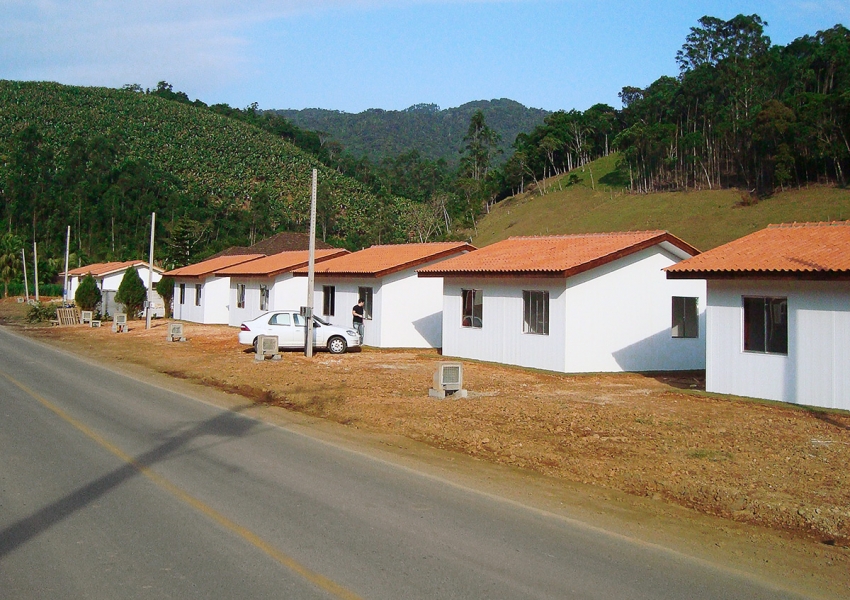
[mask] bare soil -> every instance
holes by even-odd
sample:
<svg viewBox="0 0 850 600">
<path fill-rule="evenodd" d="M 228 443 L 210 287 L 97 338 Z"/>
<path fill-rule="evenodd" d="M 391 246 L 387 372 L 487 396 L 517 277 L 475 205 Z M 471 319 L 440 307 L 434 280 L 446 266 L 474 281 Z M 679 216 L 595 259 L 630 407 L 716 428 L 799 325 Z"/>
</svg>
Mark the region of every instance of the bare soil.
<svg viewBox="0 0 850 600">
<path fill-rule="evenodd" d="M 540 474 L 564 483 L 647 500 L 661 506 L 676 506 L 723 519 L 731 527 L 745 525 L 752 542 L 758 543 L 757 531 L 776 533 L 789 543 L 796 540 L 838 586 L 850 595 L 850 413 L 816 409 L 705 393 L 703 373 L 565 375 L 463 360 L 468 399 L 435 400 L 427 395 L 437 363 L 445 359 L 435 350 L 364 350 L 337 356 L 320 352 L 310 360 L 298 352 L 284 353 L 281 361 L 254 361 L 254 354 L 238 344 L 234 327 L 185 324 L 187 342 L 166 342 L 166 322 L 158 321 L 147 331 L 143 322 L 131 322 L 129 332 L 116 335 L 109 327 L 25 325 L 22 321 L 23 308 L 10 301 L 1 301 L 0 320 L 29 335 L 107 363 L 127 363 L 243 396 L 256 402 L 332 421 L 363 432 L 376 432 Z"/>
</svg>

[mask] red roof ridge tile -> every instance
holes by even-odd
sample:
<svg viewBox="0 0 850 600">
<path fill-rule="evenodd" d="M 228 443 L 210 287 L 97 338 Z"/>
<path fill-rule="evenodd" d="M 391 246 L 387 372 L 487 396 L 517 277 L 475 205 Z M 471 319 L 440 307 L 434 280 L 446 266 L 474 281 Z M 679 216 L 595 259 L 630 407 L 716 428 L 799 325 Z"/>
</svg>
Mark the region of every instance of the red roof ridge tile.
<svg viewBox="0 0 850 600">
<path fill-rule="evenodd" d="M 840 220 L 836 221 L 801 222 L 783 223 L 773 224 L 769 224 L 767 228 L 769 229 L 784 228 L 807 227 L 821 227 L 850 226 L 850 220 Z"/>
</svg>

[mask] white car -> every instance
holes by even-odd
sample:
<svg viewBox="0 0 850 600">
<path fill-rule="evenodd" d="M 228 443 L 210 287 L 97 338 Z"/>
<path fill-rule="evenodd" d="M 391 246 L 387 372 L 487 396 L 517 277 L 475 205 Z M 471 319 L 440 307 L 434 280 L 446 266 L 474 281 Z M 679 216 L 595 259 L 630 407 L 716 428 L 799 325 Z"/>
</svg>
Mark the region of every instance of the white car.
<svg viewBox="0 0 850 600">
<path fill-rule="evenodd" d="M 279 348 L 305 348 L 305 338 L 306 318 L 301 315 L 298 310 L 279 310 L 265 313 L 254 319 L 241 324 L 238 336 L 240 344 L 253 346 L 256 352 L 257 344 L 257 336 L 262 335 L 277 336 Z M 331 354 L 340 354 L 351 348 L 360 346 L 361 341 L 358 334 L 353 330 L 332 325 L 314 315 L 313 334 L 314 348 L 326 348 Z"/>
</svg>

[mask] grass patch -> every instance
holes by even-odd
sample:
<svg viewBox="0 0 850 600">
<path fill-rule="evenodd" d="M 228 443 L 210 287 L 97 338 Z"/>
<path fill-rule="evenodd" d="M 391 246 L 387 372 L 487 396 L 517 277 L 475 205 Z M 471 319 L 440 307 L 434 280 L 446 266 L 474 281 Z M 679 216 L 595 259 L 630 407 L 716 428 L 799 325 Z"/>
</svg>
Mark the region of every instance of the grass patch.
<svg viewBox="0 0 850 600">
<path fill-rule="evenodd" d="M 530 193 L 510 198 L 498 204 L 479 222 L 473 244 L 480 247 L 514 236 L 571 234 L 578 233 L 647 230 L 661 229 L 669 231 L 701 250 L 707 250 L 761 229 L 772 223 L 841 220 L 850 219 L 850 190 L 829 186 L 816 186 L 779 193 L 747 206 L 741 204 L 741 192 L 735 189 L 668 192 L 641 195 L 627 193 L 623 187 L 622 173 L 616 170 L 616 157 L 612 155 L 593 162 L 586 167 L 547 181 L 545 195 Z M 569 177 L 577 174 L 578 182 L 568 186 Z"/>
</svg>

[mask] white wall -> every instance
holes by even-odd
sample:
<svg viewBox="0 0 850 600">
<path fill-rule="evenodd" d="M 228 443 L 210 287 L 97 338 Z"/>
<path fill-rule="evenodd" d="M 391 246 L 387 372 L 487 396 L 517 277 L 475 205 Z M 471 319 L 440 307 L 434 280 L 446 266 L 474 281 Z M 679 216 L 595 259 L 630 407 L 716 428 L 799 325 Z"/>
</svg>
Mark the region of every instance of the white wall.
<svg viewBox="0 0 850 600">
<path fill-rule="evenodd" d="M 314 279 L 314 313 L 336 326 L 352 328 L 352 309 L 358 300 L 358 287 L 371 287 L 373 291 L 373 310 L 372 319 L 364 319 L 364 337 L 362 344 L 380 348 L 382 327 L 381 321 L 378 317 L 381 311 L 381 302 L 383 297 L 381 280 L 370 278 L 335 278 L 324 277 Z M 335 311 L 333 316 L 323 315 L 323 289 L 326 285 L 335 286 Z"/>
<path fill-rule="evenodd" d="M 442 353 L 446 356 L 474 359 L 564 372 L 565 366 L 565 280 L 552 278 L 532 279 L 470 279 L 461 281 L 455 278 L 445 278 L 444 285 Z M 528 334 L 523 332 L 523 290 L 549 291 L 550 305 L 549 335 Z M 462 327 L 462 289 L 479 289 L 483 291 L 482 328 Z"/>
<path fill-rule="evenodd" d="M 209 276 L 205 278 L 175 278 L 175 283 L 173 303 L 173 315 L 174 319 L 206 324 L 227 324 L 229 321 L 230 277 L 221 277 Z M 196 293 L 195 286 L 199 282 L 202 286 L 200 307 L 196 305 Z M 183 304 L 180 303 L 180 284 L 185 284 L 185 300 Z"/>
<path fill-rule="evenodd" d="M 296 277 L 289 273 L 285 273 L 277 276 L 274 280 L 273 285 L 270 291 L 270 304 L 273 310 L 277 310 L 290 309 L 297 310 L 302 306 L 307 306 L 307 295 L 308 281 L 307 277 Z M 319 314 L 321 308 L 321 304 L 315 304 L 316 300 L 314 297 L 314 303 L 318 308 L 315 314 Z"/>
<path fill-rule="evenodd" d="M 760 281 L 708 281 L 708 334 L 706 380 L 707 391 L 768 399 L 823 407 L 850 410 L 850 288 L 850 282 Z M 743 352 L 743 296 L 787 297 L 788 303 L 788 355 Z"/>
<path fill-rule="evenodd" d="M 668 280 L 662 269 L 680 260 L 658 247 L 654 247 L 568 279 L 531 278 L 469 279 L 447 278 L 444 285 L 443 336 L 443 355 L 452 356 L 565 372 L 653 371 L 703 369 L 705 365 L 705 282 L 700 280 Z M 523 333 L 523 291 L 549 291 L 550 303 L 549 335 Z M 672 296 L 697 297 L 700 329 L 698 338 L 672 338 Z M 461 327 L 461 289 L 483 289 L 482 329 Z"/>
<path fill-rule="evenodd" d="M 314 289 L 315 314 L 328 319 L 332 324 L 352 328 L 352 307 L 358 302 L 358 287 L 373 287 L 372 319 L 364 319 L 364 345 L 385 348 L 436 348 L 442 346 L 443 278 L 420 278 L 412 268 L 379 279 L 369 278 L 316 278 Z M 329 318 L 322 315 L 323 303 L 323 288 L 326 284 L 335 286 L 335 315 Z M 440 261 L 433 261 L 416 267 L 420 268 Z"/>
<path fill-rule="evenodd" d="M 696 370 L 705 368 L 705 331 L 706 285 L 704 280 L 668 280 L 662 269 L 680 260 L 656 246 L 570 278 L 567 282 L 566 368 L 568 372 L 595 372 Z M 673 296 L 696 297 L 699 315 L 699 334 L 697 338 L 672 338 L 672 300 Z"/>
</svg>

